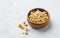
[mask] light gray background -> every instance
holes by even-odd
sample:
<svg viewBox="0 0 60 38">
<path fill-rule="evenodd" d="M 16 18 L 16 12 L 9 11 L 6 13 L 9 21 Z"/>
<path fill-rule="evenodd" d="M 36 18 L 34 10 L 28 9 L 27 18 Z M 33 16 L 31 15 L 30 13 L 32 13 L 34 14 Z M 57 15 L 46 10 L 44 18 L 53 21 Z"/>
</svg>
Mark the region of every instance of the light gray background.
<svg viewBox="0 0 60 38">
<path fill-rule="evenodd" d="M 58 0 L 0 0 L 0 38 L 60 38 L 60 1 Z M 50 14 L 51 19 L 49 25 L 46 27 L 42 29 L 36 30 L 37 29 L 32 29 L 29 25 L 29 35 L 28 36 L 21 34 L 23 31 L 23 29 L 22 31 L 19 27 L 18 29 L 18 24 L 24 22 L 26 20 L 27 21 L 26 18 L 27 20 L 27 16 L 28 12 L 33 8 L 43 8 L 47 10 Z M 27 23 L 28 23 L 29 22 L 27 22 Z"/>
</svg>

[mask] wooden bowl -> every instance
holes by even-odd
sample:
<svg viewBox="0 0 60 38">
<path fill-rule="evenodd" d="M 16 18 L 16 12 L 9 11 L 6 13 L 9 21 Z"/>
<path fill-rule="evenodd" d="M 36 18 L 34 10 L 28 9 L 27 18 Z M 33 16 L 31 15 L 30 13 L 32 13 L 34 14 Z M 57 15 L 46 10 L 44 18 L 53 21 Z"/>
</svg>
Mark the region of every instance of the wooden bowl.
<svg viewBox="0 0 60 38">
<path fill-rule="evenodd" d="M 49 15 L 48 11 L 44 10 L 46 9 L 40 8 L 35 8 L 31 10 L 28 12 L 28 14 L 27 18 L 29 25 L 30 23 L 31 27 L 36 28 L 43 28 L 48 25 L 50 19 L 50 15 Z M 43 11 L 41 12 L 46 11 L 47 14 L 49 18 L 48 19 L 48 20 L 43 23 L 39 23 L 41 24 L 37 23 L 34 23 L 30 22 L 28 15 L 29 16 L 32 10 L 33 11 L 38 11 L 36 10 Z"/>
</svg>

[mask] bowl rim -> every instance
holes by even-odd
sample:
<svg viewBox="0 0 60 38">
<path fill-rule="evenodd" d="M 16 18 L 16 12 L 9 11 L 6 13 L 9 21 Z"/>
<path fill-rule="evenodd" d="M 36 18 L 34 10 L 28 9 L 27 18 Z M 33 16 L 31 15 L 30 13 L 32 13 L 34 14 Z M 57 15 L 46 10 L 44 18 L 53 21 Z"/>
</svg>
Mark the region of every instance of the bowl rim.
<svg viewBox="0 0 60 38">
<path fill-rule="evenodd" d="M 44 24 L 48 22 L 49 22 L 50 18 L 50 15 L 48 11 L 42 8 L 34 8 L 32 9 L 28 12 L 27 19 L 30 23 L 35 24 L 39 24 L 37 25 L 41 24 L 39 25 Z M 47 13 L 49 18 L 48 19 L 48 20 L 42 23 L 34 23 L 29 20 L 29 17 L 28 17 L 32 10 L 39 10 L 37 9 L 41 10 L 41 9 L 45 11 L 47 12 L 45 13 Z"/>
</svg>

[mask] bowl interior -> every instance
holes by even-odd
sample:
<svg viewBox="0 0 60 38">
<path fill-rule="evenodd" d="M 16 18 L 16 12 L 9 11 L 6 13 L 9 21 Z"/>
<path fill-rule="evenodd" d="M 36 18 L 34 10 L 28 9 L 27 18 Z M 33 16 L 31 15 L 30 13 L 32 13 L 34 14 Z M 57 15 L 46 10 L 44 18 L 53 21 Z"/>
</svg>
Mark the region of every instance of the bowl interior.
<svg viewBox="0 0 60 38">
<path fill-rule="evenodd" d="M 49 18 L 48 19 L 46 22 L 43 23 L 37 23 L 37 24 L 43 24 L 49 21 L 50 18 L 49 13 L 45 9 L 42 9 L 42 8 L 36 8 L 29 11 L 28 16 L 30 15 L 31 12 L 34 12 L 38 10 L 40 11 L 43 12 L 43 11 L 46 11 L 46 13 L 48 15 Z M 29 17 L 28 17 L 28 21 L 29 21 Z M 33 23 L 33 24 L 36 24 L 36 23 Z M 31 22 L 32 23 L 32 22 Z"/>
</svg>

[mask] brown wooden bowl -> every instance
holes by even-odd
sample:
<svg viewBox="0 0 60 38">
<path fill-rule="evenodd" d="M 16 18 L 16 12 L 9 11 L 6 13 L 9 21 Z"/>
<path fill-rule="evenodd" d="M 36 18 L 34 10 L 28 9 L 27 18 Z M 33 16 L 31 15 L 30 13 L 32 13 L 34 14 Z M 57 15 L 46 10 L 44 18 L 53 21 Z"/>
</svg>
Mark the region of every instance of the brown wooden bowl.
<svg viewBox="0 0 60 38">
<path fill-rule="evenodd" d="M 29 25 L 30 23 L 31 27 L 36 28 L 43 28 L 48 25 L 50 19 L 50 15 L 49 15 L 48 11 L 44 10 L 46 9 L 40 8 L 35 8 L 31 10 L 28 12 L 28 14 L 27 18 Z M 36 10 L 43 11 L 41 12 L 46 11 L 47 14 L 49 18 L 48 19 L 48 20 L 43 23 L 39 23 L 41 24 L 37 23 L 34 23 L 30 22 L 28 15 L 29 16 L 32 10 L 33 11 L 35 12 Z"/>
</svg>

